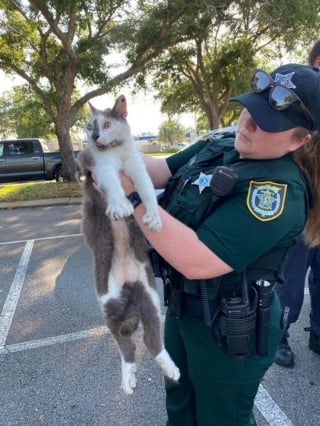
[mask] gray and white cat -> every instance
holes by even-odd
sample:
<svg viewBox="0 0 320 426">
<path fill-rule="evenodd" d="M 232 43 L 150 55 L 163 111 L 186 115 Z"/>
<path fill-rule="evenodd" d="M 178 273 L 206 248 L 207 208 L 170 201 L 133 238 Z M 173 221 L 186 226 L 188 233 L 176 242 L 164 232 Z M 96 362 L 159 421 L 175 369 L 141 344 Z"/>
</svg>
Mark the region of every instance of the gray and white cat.
<svg viewBox="0 0 320 426">
<path fill-rule="evenodd" d="M 165 350 L 161 336 L 161 320 L 160 301 L 156 290 L 155 281 L 147 250 L 147 244 L 143 235 L 132 216 L 133 207 L 126 197 L 119 176 L 119 171 L 123 170 L 133 181 L 136 189 L 145 206 L 146 210 L 143 220 L 153 231 L 160 231 L 161 224 L 155 192 L 143 160 L 134 144 L 127 118 L 127 104 L 124 96 L 119 96 L 113 108 L 100 111 L 91 106 L 92 116 L 87 127 L 88 146 L 77 158 L 84 176 L 83 217 L 82 226 L 86 241 L 93 253 L 97 294 L 105 316 L 106 322 L 118 346 L 121 357 L 122 375 L 122 387 L 125 393 L 132 394 L 136 385 L 135 344 L 132 337 L 141 322 L 143 329 L 143 339 L 146 346 L 167 377 L 177 381 L 181 373 Z"/>
</svg>

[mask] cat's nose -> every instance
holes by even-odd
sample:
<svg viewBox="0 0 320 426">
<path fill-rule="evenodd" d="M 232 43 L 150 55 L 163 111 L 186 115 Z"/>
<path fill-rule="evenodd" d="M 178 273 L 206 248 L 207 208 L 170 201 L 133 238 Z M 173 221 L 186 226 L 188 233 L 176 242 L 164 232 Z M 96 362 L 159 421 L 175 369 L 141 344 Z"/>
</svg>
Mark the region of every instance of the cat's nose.
<svg viewBox="0 0 320 426">
<path fill-rule="evenodd" d="M 99 137 L 99 132 L 93 132 L 92 135 L 92 137 L 96 142 Z"/>
</svg>

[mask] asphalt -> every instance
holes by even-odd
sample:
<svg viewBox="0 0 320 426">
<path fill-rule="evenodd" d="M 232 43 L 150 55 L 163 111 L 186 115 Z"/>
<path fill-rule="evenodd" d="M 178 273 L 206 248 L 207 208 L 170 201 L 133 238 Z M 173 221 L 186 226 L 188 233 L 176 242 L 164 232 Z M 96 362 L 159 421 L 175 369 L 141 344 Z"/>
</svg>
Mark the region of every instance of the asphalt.
<svg viewBox="0 0 320 426">
<path fill-rule="evenodd" d="M 5 345 L 1 354 L 1 323 L 0 331 L 0 377 L 1 411 L 0 426 L 10 426 L 44 424 L 48 425 L 119 426 L 162 426 L 165 422 L 165 413 L 162 374 L 144 350 L 141 335 L 139 341 L 139 385 L 133 397 L 125 397 L 119 389 L 120 373 L 118 354 L 111 338 L 107 335 L 94 292 L 94 287 L 87 284 L 93 280 L 90 273 L 92 269 L 91 258 L 80 234 L 80 198 L 59 198 L 28 202 L 0 203 L 1 222 L 10 225 L 1 227 L 0 262 L 1 277 L 0 302 L 7 294 L 17 299 L 16 310 L 9 303 L 7 309 L 14 317 L 5 334 Z M 286 369 L 274 364 L 267 372 L 256 400 L 255 413 L 259 426 L 319 426 L 320 379 L 319 356 L 309 350 L 305 328 L 309 323 L 310 303 L 309 293 L 305 291 L 305 300 L 299 320 L 290 327 L 290 342 L 296 355 L 296 366 L 292 369 Z M 23 207 L 35 207 L 26 215 Z M 19 285 L 23 287 L 21 294 L 16 290 Z M 11 291 L 14 282 L 17 286 Z"/>
</svg>

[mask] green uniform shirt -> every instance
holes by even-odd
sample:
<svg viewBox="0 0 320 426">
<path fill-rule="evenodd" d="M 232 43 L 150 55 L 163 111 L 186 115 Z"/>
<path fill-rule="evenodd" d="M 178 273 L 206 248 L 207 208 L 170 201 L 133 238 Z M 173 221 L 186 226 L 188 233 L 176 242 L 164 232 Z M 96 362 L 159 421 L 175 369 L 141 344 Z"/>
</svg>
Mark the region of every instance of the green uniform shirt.
<svg viewBox="0 0 320 426">
<path fill-rule="evenodd" d="M 263 256 L 292 246 L 305 227 L 308 210 L 307 183 L 291 154 L 274 160 L 247 160 L 239 159 L 239 155 L 233 147 L 234 139 L 221 137 L 214 142 L 200 141 L 186 150 L 166 159 L 172 175 L 180 175 L 183 182 L 174 196 L 174 202 L 168 204 L 168 211 L 187 225 L 194 229 L 202 242 L 206 244 L 213 252 L 234 269 L 234 272 L 225 276 L 224 282 L 241 285 L 243 271 Z M 240 176 L 232 196 L 226 198 L 219 207 L 207 217 L 199 218 L 204 210 L 201 206 L 207 206 L 212 196 L 211 188 L 205 185 L 209 181 L 214 167 L 219 165 L 232 166 Z M 194 160 L 194 155 L 207 149 L 212 145 L 216 155 L 213 160 L 199 168 Z M 283 256 L 269 261 L 268 267 L 277 275 L 283 262 Z M 192 293 L 197 292 L 194 282 L 186 283 L 185 290 Z M 218 277 L 214 282 L 222 282 Z M 265 278 L 257 275 L 256 279 Z"/>
</svg>

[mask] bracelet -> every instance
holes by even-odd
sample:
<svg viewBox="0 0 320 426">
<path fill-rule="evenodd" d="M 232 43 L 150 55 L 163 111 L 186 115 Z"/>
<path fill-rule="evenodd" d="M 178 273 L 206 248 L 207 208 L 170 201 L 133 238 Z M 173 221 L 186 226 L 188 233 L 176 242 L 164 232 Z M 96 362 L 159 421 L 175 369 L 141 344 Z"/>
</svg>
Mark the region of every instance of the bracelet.
<svg viewBox="0 0 320 426">
<path fill-rule="evenodd" d="M 135 191 L 133 192 L 127 196 L 128 200 L 130 201 L 134 208 L 134 209 L 142 203 L 142 201 L 138 193 L 138 192 Z"/>
</svg>

